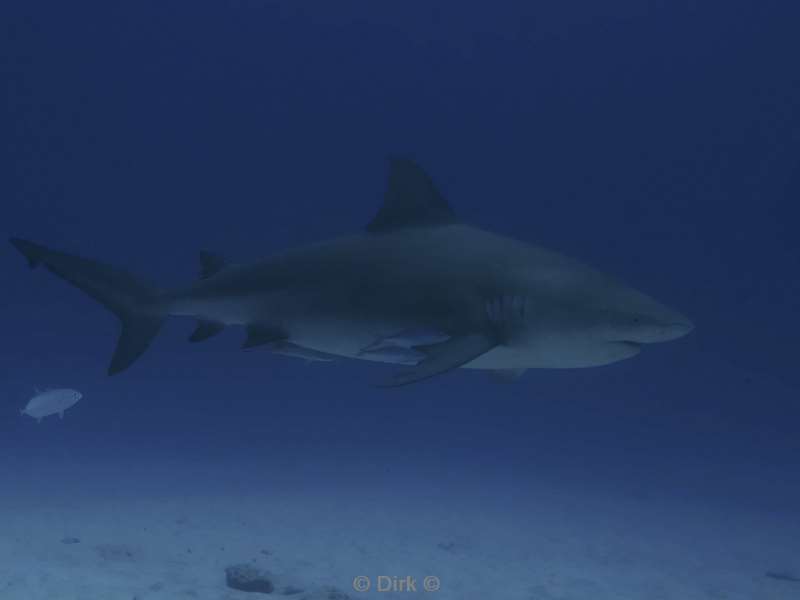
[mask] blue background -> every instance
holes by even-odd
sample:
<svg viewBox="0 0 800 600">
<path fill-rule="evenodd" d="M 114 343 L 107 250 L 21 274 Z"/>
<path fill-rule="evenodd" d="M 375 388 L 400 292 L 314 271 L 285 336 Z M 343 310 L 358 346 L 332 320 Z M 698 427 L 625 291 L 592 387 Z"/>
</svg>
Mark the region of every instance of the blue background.
<svg viewBox="0 0 800 600">
<path fill-rule="evenodd" d="M 238 350 L 242 332 L 232 330 L 199 346 L 185 343 L 194 323 L 175 318 L 135 367 L 111 380 L 104 375 L 117 332 L 113 316 L 45 271 L 29 272 L 11 245 L 0 251 L 2 356 L 0 447 L 11 456 L 192 456 L 200 461 L 262 455 L 308 466 L 332 457 L 346 469 L 424 469 L 424 465 L 508 474 L 510 479 L 549 478 L 647 489 L 771 508 L 800 501 L 800 408 L 797 363 L 800 244 L 797 237 L 800 140 L 799 10 L 790 2 L 567 1 L 534 2 L 47 2 L 7 0 L 0 9 L 3 100 L 0 153 L 0 232 L 126 267 L 163 287 L 181 285 L 196 277 L 201 248 L 244 262 L 289 247 L 359 230 L 381 204 L 388 154 L 408 154 L 426 166 L 462 220 L 577 257 L 686 312 L 698 325 L 691 337 L 648 349 L 637 359 L 598 369 L 530 372 L 516 385 L 493 385 L 479 372 L 458 372 L 407 389 L 388 391 L 371 388 L 387 367 L 353 361 L 307 365 L 301 360 Z M 20 419 L 16 413 L 36 387 L 75 387 L 86 395 L 63 422 Z"/>
</svg>

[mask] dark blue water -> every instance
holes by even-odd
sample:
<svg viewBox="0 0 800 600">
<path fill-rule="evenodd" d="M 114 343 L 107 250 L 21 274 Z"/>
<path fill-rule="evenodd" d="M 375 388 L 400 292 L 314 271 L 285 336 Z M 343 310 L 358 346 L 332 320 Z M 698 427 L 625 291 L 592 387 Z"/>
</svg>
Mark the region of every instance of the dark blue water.
<svg viewBox="0 0 800 600">
<path fill-rule="evenodd" d="M 721 507 L 783 512 L 796 528 L 800 498 L 800 378 L 797 371 L 800 168 L 799 10 L 789 2 L 745 1 L 701 3 L 570 0 L 566 2 L 135 2 L 5 2 L 0 10 L 3 93 L 0 198 L 0 231 L 124 267 L 164 287 L 183 285 L 197 276 L 200 249 L 212 250 L 239 262 L 361 229 L 381 205 L 388 154 L 411 155 L 427 168 L 462 220 L 579 258 L 684 311 L 697 325 L 690 337 L 648 349 L 635 359 L 599 369 L 530 372 L 515 385 L 494 385 L 478 372 L 456 372 L 407 389 L 386 391 L 370 386 L 390 369 L 366 362 L 313 363 L 239 349 L 243 332 L 232 330 L 199 346 L 185 342 L 194 325 L 190 320 L 171 320 L 144 358 L 114 379 L 104 375 L 117 336 L 114 316 L 43 270 L 31 272 L 10 245 L 0 252 L 2 284 L 1 452 L 14 461 L 53 456 L 219 461 L 262 457 L 310 468 L 333 463 L 349 475 L 447 469 L 519 483 L 543 480 L 556 487 L 634 491 Z M 86 395 L 63 422 L 19 420 L 16 413 L 38 386 L 74 387 Z"/>
</svg>

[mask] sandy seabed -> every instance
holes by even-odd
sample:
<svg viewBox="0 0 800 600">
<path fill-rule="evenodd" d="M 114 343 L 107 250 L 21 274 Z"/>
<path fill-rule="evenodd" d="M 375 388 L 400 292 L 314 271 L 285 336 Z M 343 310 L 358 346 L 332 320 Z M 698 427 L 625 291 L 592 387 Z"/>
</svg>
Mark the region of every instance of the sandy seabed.
<svg viewBox="0 0 800 600">
<path fill-rule="evenodd" d="M 353 599 L 428 597 L 443 600 L 787 600 L 800 598 L 800 583 L 767 575 L 797 575 L 800 570 L 800 518 L 797 514 L 736 510 L 596 489 L 559 486 L 550 481 L 503 486 L 503 481 L 434 472 L 389 474 L 376 470 L 321 468 L 311 471 L 294 466 L 241 462 L 116 462 L 106 459 L 96 462 L 59 460 L 20 465 L 18 461 L 0 463 L 0 600 L 233 600 L 283 596 L 241 592 L 226 588 L 225 567 L 247 562 L 307 591 L 333 585 Z M 368 578 L 370 591 L 353 590 L 356 577 Z M 417 591 L 398 589 L 410 577 Z M 440 589 L 424 591 L 426 581 Z"/>
</svg>

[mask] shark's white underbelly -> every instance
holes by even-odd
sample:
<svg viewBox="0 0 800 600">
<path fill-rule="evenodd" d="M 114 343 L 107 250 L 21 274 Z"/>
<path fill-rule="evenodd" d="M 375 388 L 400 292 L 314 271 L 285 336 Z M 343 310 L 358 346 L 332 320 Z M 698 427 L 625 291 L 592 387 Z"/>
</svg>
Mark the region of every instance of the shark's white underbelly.
<svg viewBox="0 0 800 600">
<path fill-rule="evenodd" d="M 621 344 L 603 344 L 577 339 L 573 336 L 550 336 L 522 345 L 500 345 L 466 364 L 461 368 L 492 370 L 540 368 L 581 368 L 605 365 L 631 357 L 638 353 L 638 347 Z M 380 323 L 333 321 L 315 323 L 305 320 L 293 326 L 290 341 L 301 346 L 343 357 L 391 363 L 396 361 L 362 355 L 362 350 L 377 339 L 399 332 L 416 324 L 410 322 Z"/>
<path fill-rule="evenodd" d="M 383 315 L 374 317 L 324 309 L 313 305 L 308 297 L 279 293 L 265 297 L 231 301 L 197 302 L 173 309 L 172 314 L 180 314 L 224 323 L 228 325 L 249 325 L 261 323 L 285 330 L 289 341 L 299 346 L 338 356 L 376 362 L 396 363 L 391 357 L 364 354 L 363 350 L 380 339 L 411 328 L 432 325 L 418 322 L 412 315 Z M 498 346 L 465 364 L 463 368 L 492 370 L 542 368 L 580 368 L 604 365 L 628 358 L 638 353 L 638 348 L 630 345 L 602 343 L 576 336 L 574 332 L 562 335 L 552 331 L 546 334 L 532 337 L 524 342 Z"/>
</svg>

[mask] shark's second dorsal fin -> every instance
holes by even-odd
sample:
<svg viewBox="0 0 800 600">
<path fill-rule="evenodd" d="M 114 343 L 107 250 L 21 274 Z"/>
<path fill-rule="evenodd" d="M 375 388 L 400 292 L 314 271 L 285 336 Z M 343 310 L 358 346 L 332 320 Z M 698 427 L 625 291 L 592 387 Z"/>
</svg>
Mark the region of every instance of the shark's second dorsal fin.
<svg viewBox="0 0 800 600">
<path fill-rule="evenodd" d="M 391 158 L 388 181 L 383 205 L 375 217 L 366 228 L 369 232 L 380 233 L 410 227 L 445 225 L 457 222 L 457 218 L 430 178 L 421 167 L 409 159 Z"/>
<path fill-rule="evenodd" d="M 229 264 L 227 260 L 220 256 L 206 251 L 200 251 L 200 258 L 201 265 L 200 278 L 202 279 L 206 279 L 215 275 L 226 268 Z"/>
</svg>

